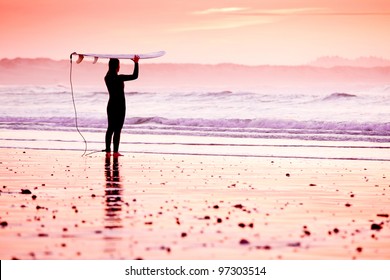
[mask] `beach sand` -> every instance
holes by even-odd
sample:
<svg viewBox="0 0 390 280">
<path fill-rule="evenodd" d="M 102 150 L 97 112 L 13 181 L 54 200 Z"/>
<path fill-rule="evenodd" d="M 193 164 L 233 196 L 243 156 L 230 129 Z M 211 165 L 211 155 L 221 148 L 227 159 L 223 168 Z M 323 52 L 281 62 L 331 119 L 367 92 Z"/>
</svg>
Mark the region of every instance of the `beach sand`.
<svg viewBox="0 0 390 280">
<path fill-rule="evenodd" d="M 1 180 L 0 207 L 0 259 L 254 259 L 390 259 L 390 196 L 389 163 L 385 161 L 347 160 L 221 156 L 127 153 L 116 161 L 106 158 L 103 152 L 82 158 L 80 151 L 15 149 L 0 149 L 0 176 Z"/>
</svg>

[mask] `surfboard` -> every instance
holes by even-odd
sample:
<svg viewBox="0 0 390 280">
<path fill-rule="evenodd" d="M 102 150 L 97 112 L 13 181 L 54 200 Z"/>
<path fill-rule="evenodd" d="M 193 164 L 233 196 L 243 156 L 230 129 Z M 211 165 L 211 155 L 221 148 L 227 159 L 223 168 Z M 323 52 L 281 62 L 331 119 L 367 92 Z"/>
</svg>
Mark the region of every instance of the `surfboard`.
<svg viewBox="0 0 390 280">
<path fill-rule="evenodd" d="M 93 63 L 95 64 L 98 60 L 100 58 L 109 59 L 113 58 L 120 59 L 130 59 L 134 58 L 135 55 L 137 55 L 142 59 L 148 59 L 155 58 L 163 56 L 166 52 L 164 51 L 157 51 L 159 52 L 154 52 L 142 54 L 103 54 L 83 53 L 79 53 L 73 52 L 71 55 L 71 59 L 73 55 L 77 55 L 78 57 L 76 63 L 80 63 L 83 61 L 84 57 L 93 57 L 94 59 Z"/>
</svg>

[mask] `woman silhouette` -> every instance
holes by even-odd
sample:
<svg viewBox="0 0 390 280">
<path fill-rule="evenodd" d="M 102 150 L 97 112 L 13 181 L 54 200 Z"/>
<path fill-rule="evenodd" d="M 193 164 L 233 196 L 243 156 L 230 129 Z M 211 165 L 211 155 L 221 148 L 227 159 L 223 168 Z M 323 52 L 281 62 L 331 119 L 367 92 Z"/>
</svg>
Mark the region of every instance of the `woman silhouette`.
<svg viewBox="0 0 390 280">
<path fill-rule="evenodd" d="M 119 152 L 119 147 L 121 131 L 124 123 L 126 110 L 126 104 L 124 90 L 124 82 L 137 79 L 139 72 L 139 67 L 138 62 L 140 57 L 136 55 L 132 60 L 135 62 L 134 70 L 132 75 L 118 75 L 120 67 L 120 63 L 118 59 L 109 59 L 109 68 L 107 73 L 105 77 L 105 81 L 109 94 L 109 99 L 107 107 L 108 126 L 105 137 L 105 141 L 106 147 L 105 151 L 107 156 L 111 156 L 111 141 L 113 137 L 114 157 L 122 156 Z"/>
</svg>

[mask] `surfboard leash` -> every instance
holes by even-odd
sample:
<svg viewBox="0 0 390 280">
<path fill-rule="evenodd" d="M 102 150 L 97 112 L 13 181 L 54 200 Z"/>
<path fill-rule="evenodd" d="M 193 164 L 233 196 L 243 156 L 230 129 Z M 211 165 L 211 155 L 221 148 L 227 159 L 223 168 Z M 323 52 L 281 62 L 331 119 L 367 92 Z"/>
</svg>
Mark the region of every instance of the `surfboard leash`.
<svg viewBox="0 0 390 280">
<path fill-rule="evenodd" d="M 72 53 L 70 56 L 70 82 L 72 99 L 73 103 L 75 118 L 75 126 L 78 133 L 79 133 L 83 140 L 85 145 L 84 154 L 83 152 L 82 157 L 86 155 L 87 150 L 88 146 L 87 142 L 85 138 L 79 129 L 78 123 L 78 119 L 76 105 L 74 95 L 73 85 L 72 78 L 73 65 L 72 60 L 72 56 L 76 53 Z"/>
</svg>

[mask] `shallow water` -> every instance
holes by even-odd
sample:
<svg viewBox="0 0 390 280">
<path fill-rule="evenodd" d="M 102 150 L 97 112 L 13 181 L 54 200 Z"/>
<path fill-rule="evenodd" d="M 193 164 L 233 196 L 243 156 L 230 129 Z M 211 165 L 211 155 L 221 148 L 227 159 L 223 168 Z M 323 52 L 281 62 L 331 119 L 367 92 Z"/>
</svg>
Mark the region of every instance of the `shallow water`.
<svg viewBox="0 0 390 280">
<path fill-rule="evenodd" d="M 215 92 L 196 90 L 189 90 L 174 92 L 130 92 L 126 93 L 127 107 L 127 114 L 124 131 L 133 134 L 178 135 L 235 138 L 290 139 L 330 141 L 390 142 L 390 110 L 389 112 L 390 100 L 388 89 L 367 89 L 351 93 L 342 93 L 314 90 L 310 93 L 310 89 L 303 93 L 296 89 L 285 90 L 269 89 L 256 92 L 225 91 Z M 60 131 L 75 131 L 75 114 L 70 90 L 63 86 L 18 86 L 10 87 L 2 86 L 0 90 L 0 129 L 15 130 Z M 103 132 L 106 127 L 106 110 L 107 94 L 103 89 L 76 88 L 74 93 L 78 125 L 83 132 Z"/>
</svg>

